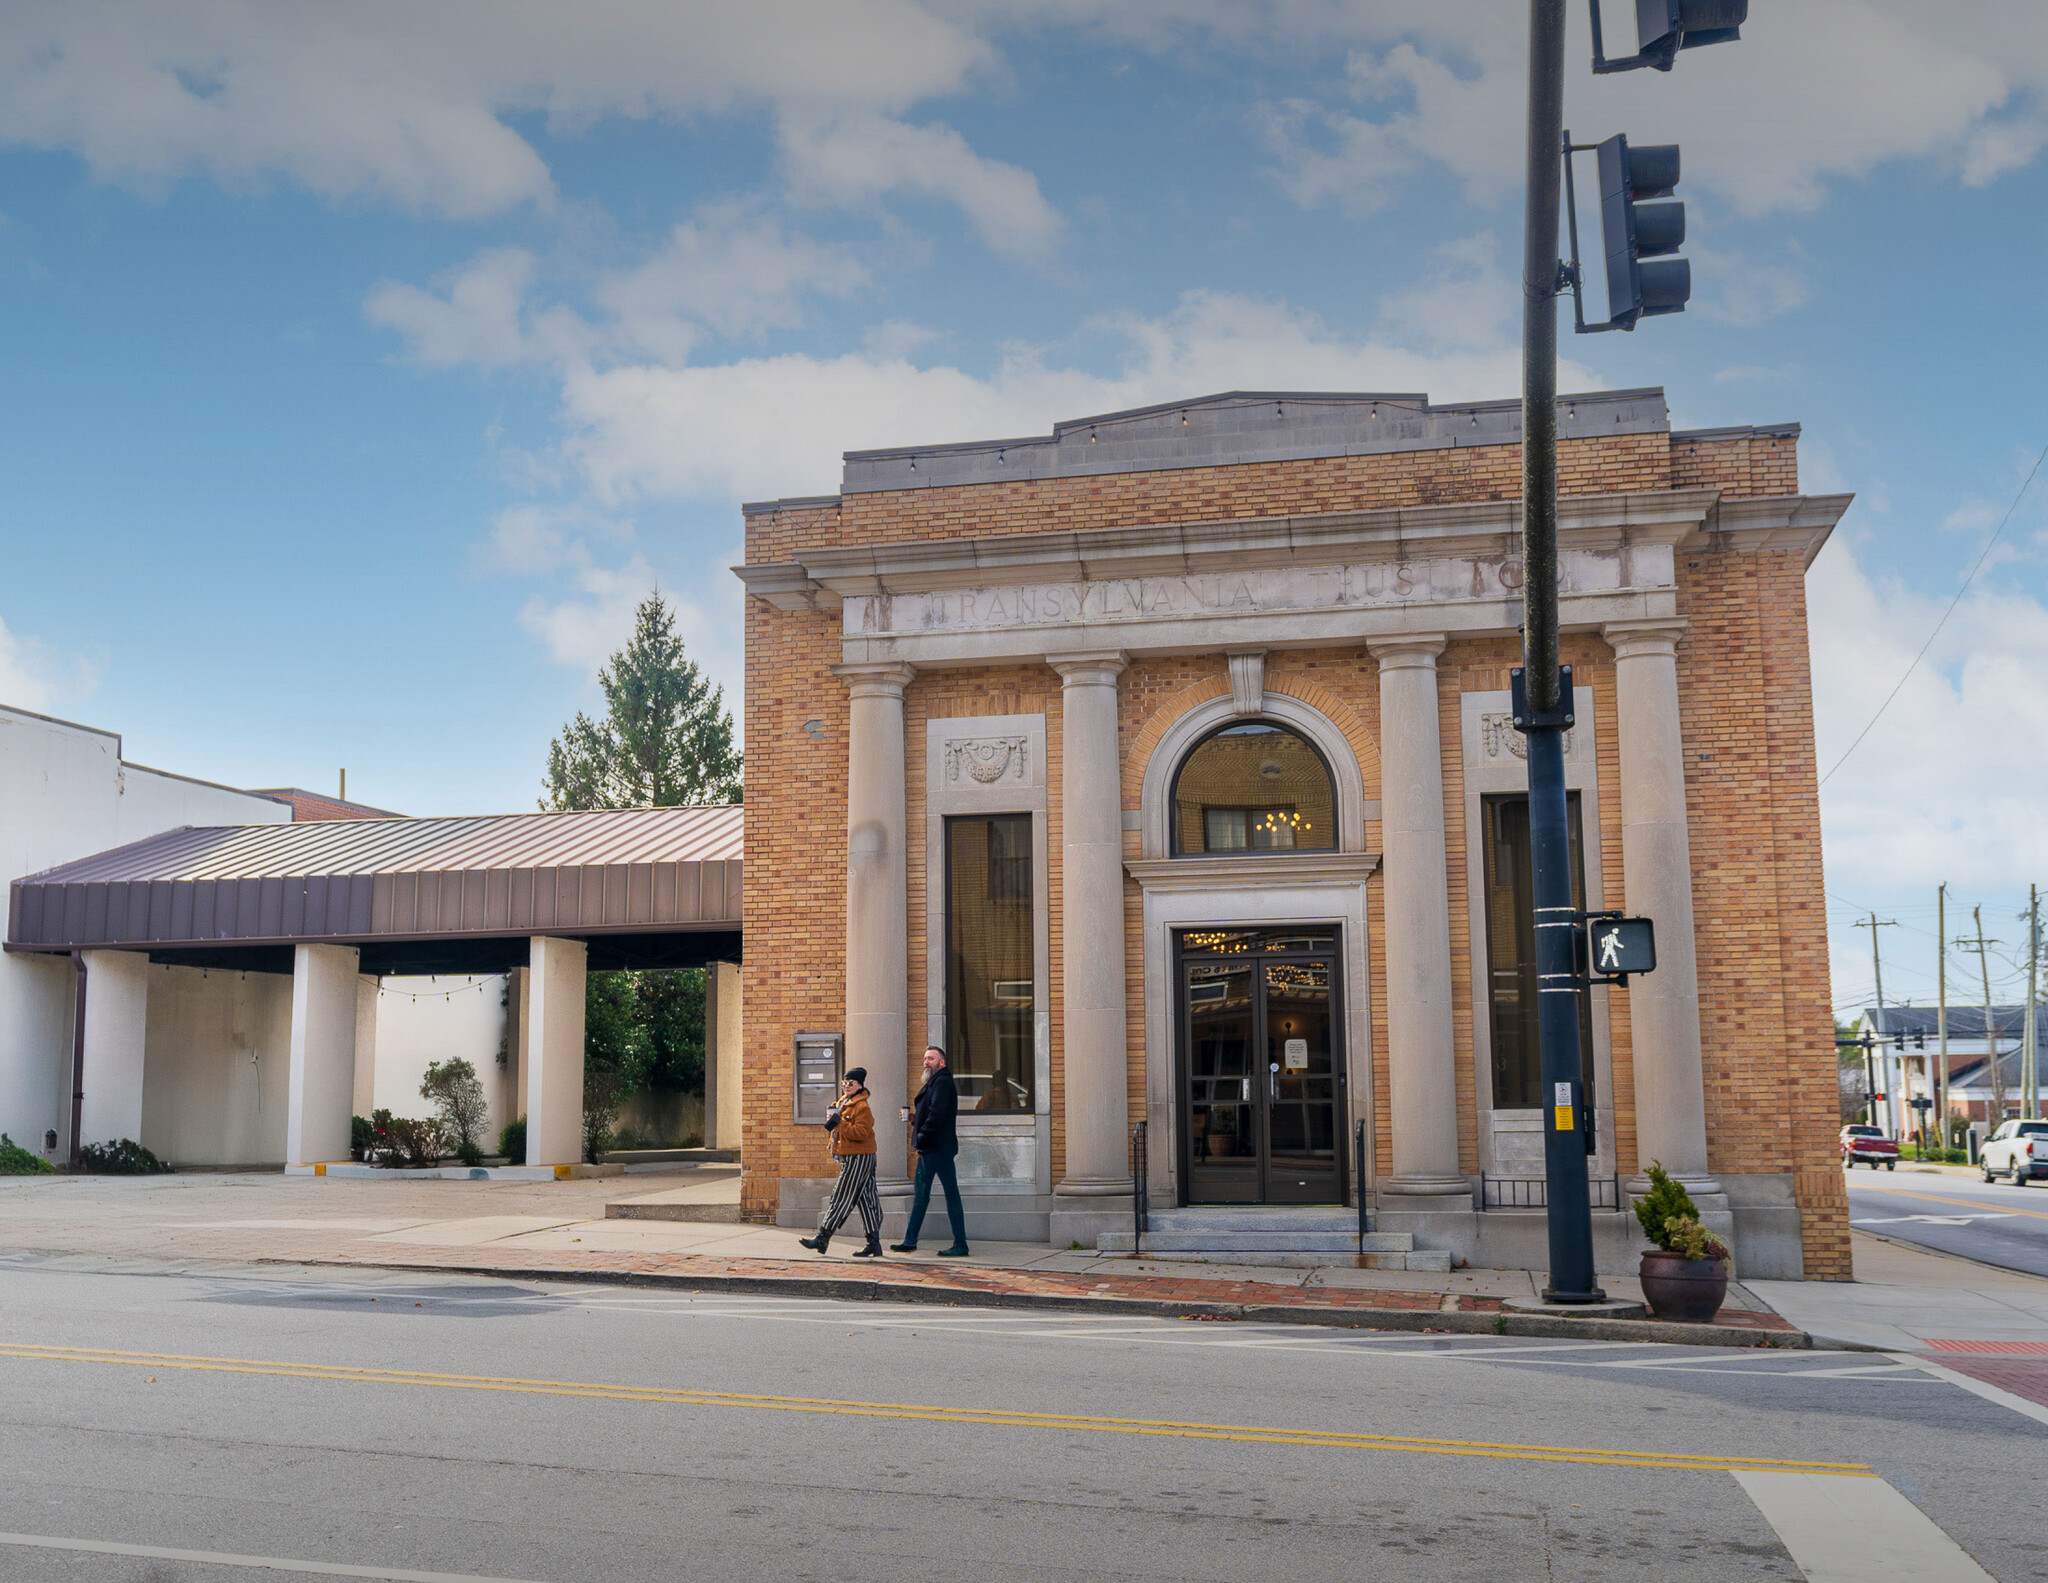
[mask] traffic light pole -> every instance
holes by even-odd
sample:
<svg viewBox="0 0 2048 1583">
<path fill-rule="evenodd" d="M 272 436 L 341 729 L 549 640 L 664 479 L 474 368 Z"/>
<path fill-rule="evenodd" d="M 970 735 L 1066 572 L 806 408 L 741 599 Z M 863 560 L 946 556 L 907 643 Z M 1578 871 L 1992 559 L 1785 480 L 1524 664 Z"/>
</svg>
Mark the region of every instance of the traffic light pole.
<svg viewBox="0 0 2048 1583">
<path fill-rule="evenodd" d="M 1526 737 L 1546 1163 L 1550 1273 L 1544 1300 L 1568 1304 L 1603 1301 L 1594 1273 L 1585 1135 L 1580 1129 L 1585 1105 L 1579 1020 L 1581 993 L 1576 948 L 1580 919 L 1574 904 L 1562 740 L 1572 721 L 1569 675 L 1559 668 L 1556 494 L 1556 385 L 1560 156 L 1563 145 L 1565 0 L 1531 0 L 1524 266 L 1523 424 L 1524 656 L 1515 723 Z"/>
</svg>

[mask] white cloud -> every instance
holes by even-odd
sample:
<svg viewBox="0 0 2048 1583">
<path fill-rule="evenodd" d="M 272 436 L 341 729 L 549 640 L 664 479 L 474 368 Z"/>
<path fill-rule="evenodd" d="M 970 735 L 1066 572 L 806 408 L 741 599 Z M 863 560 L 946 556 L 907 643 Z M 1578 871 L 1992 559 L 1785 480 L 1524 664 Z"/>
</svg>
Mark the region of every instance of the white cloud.
<svg viewBox="0 0 2048 1583">
<path fill-rule="evenodd" d="M 2040 786 L 2048 782 L 2048 696 L 2037 680 L 2048 668 L 2048 606 L 2032 594 L 1992 583 L 1972 588 L 1922 664 L 1907 675 L 1914 656 L 1940 618 L 1952 591 L 1872 578 L 1845 537 L 1817 559 L 1808 583 L 1819 770 L 1827 775 L 1903 675 L 1906 683 L 1860 747 L 1825 784 L 1822 801 L 1830 889 L 1855 896 L 1928 890 L 1944 879 L 1964 888 L 2004 890 L 2015 875 L 2048 874 L 2048 825 L 2040 817 Z"/>
<path fill-rule="evenodd" d="M 1518 284 L 1501 269 L 1498 244 L 1492 233 L 1481 233 L 1437 247 L 1428 278 L 1423 284 L 1384 299 L 1379 320 L 1385 329 L 1432 345 L 1463 348 L 1496 348 L 1510 344 L 1519 335 L 1520 294 Z"/>
<path fill-rule="evenodd" d="M 237 186 L 281 178 L 333 199 L 362 199 L 465 219 L 554 200 L 553 176 L 513 119 L 540 113 L 560 132 L 614 117 L 644 119 L 767 111 L 790 124 L 797 174 L 809 180 L 808 153 L 868 145 L 864 193 L 873 197 L 902 186 L 960 202 L 984 232 L 1010 241 L 1043 228 L 1048 213 L 1027 174 L 977 159 L 949 129 L 891 121 L 914 103 L 961 92 L 995 57 L 970 30 L 911 0 L 751 0 L 743 6 L 708 0 L 651 5 L 634 0 L 356 0 L 348 6 L 292 6 L 249 0 L 15 0 L 0 36 L 0 141 L 76 152 L 101 179 L 151 189 L 197 174 Z"/>
<path fill-rule="evenodd" d="M 991 250 L 1008 255 L 1028 257 L 1046 252 L 1058 237 L 1061 223 L 1030 171 L 978 156 L 958 133 L 944 126 L 912 126 L 880 115 L 860 114 L 819 121 L 786 117 L 783 129 L 784 159 L 797 197 L 857 209 L 884 193 L 902 189 L 953 202 L 967 215 Z"/>
<path fill-rule="evenodd" d="M 637 605 L 658 588 L 675 614 L 677 630 L 688 655 L 715 684 L 722 686 L 737 725 L 743 680 L 742 585 L 722 569 L 745 558 L 736 544 L 711 560 L 719 570 L 686 592 L 664 584 L 644 556 L 636 554 L 614 567 L 586 566 L 573 577 L 570 592 L 558 597 L 534 596 L 519 613 L 520 625 L 544 644 L 551 659 L 591 677 L 631 638 Z"/>
<path fill-rule="evenodd" d="M 801 298 L 810 292 L 845 298 L 868 284 L 869 272 L 850 249 L 787 233 L 777 221 L 735 203 L 702 209 L 694 219 L 674 227 L 661 252 L 641 264 L 613 274 L 597 287 L 596 300 L 616 318 L 619 335 L 628 344 L 671 361 L 686 358 L 698 339 L 697 322 L 729 338 L 802 323 Z"/>
<path fill-rule="evenodd" d="M 1685 149 L 1687 190 L 1721 194 L 1746 214 L 1815 207 L 1832 179 L 1863 177 L 1892 159 L 1929 158 L 1974 186 L 2031 161 L 2048 141 L 2048 122 L 2033 108 L 2048 98 L 2048 8 L 2012 4 L 1929 7 L 1920 0 L 1778 0 L 1755 9 L 1739 43 L 1687 53 L 1674 71 L 1591 77 L 1584 15 L 1576 10 L 1568 56 L 1568 125 L 1583 142 L 1626 130 L 1635 142 L 1679 142 Z M 1370 208 L 1385 200 L 1396 181 L 1436 169 L 1448 171 L 1479 204 L 1510 194 L 1521 180 L 1525 60 L 1523 10 L 1504 4 L 1421 9 L 1388 1 L 1354 8 L 1345 94 L 1321 105 L 1298 100 L 1267 114 L 1262 129 L 1282 159 L 1277 176 L 1296 201 Z"/>
<path fill-rule="evenodd" d="M 61 659 L 36 639 L 19 635 L 0 619 L 0 703 L 41 713 L 84 700 L 97 688 L 102 667 L 83 658 Z"/>
</svg>

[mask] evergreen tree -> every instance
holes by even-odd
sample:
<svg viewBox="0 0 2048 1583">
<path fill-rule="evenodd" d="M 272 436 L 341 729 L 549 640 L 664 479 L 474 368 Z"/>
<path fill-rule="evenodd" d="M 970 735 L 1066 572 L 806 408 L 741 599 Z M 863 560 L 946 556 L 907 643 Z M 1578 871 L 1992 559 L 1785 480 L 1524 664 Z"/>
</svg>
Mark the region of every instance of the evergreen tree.
<svg viewBox="0 0 2048 1583">
<path fill-rule="evenodd" d="M 741 800 L 742 755 L 733 748 L 733 720 L 723 705 L 722 688 L 712 686 L 685 653 L 666 600 L 656 591 L 637 608 L 634 635 L 598 674 L 607 705 L 602 719 L 594 721 L 580 711 L 550 746 L 542 808 L 557 810 L 734 803 Z"/>
<path fill-rule="evenodd" d="M 554 811 L 740 802 L 742 755 L 733 748 L 733 722 L 721 694 L 685 655 L 668 604 L 657 591 L 637 608 L 634 635 L 598 674 L 607 709 L 597 722 L 580 711 L 550 746 L 542 808 Z M 694 970 L 592 972 L 586 980 L 585 1149 L 590 1157 L 610 1146 L 612 1128 L 622 1105 L 643 1089 L 702 1091 L 704 1076 L 704 974 Z"/>
</svg>

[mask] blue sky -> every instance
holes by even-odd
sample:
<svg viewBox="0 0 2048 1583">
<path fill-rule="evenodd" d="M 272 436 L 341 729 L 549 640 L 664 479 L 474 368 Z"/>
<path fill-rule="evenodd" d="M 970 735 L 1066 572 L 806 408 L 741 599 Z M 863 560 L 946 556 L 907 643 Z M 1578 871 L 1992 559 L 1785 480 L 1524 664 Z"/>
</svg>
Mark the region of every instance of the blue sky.
<svg viewBox="0 0 2048 1583">
<path fill-rule="evenodd" d="M 1038 432 L 1065 417 L 1233 387 L 1427 391 L 1441 401 L 1515 394 L 1523 6 L 1348 0 L 836 0 L 836 4 L 368 3 L 317 9 L 205 0 L 137 4 L 14 4 L 0 28 L 0 699 L 122 730 L 131 758 L 233 783 L 330 786 L 344 764 L 356 797 L 416 814 L 531 806 L 551 734 L 595 696 L 594 671 L 654 582 L 677 598 L 692 649 L 738 703 L 740 500 L 831 490 L 841 449 Z M 1575 44 L 1567 117 L 1575 135 L 1683 145 L 1694 306 L 1635 334 L 1566 339 L 1566 388 L 1663 384 L 1681 426 L 1800 420 L 1805 487 L 1860 496 L 1810 580 L 1822 766 L 1831 766 L 1906 670 L 2048 438 L 2041 269 L 2048 234 L 2048 11 L 2011 0 L 1757 0 L 1742 44 L 1688 54 L 1676 72 L 1593 80 Z M 1859 1002 L 1871 977 L 1857 907 L 1885 915 L 1888 991 L 1931 997 L 1937 881 L 2011 946 L 2027 879 L 2048 874 L 2036 792 L 2048 764 L 2047 480 L 2021 502 L 1978 582 L 1875 730 L 1823 792 L 1839 1003 Z"/>
</svg>

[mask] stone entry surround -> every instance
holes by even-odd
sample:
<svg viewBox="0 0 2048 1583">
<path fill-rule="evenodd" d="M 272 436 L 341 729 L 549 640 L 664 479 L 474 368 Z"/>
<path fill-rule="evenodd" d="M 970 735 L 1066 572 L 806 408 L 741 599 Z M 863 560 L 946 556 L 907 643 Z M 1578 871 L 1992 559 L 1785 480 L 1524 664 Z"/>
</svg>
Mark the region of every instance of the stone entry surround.
<svg viewBox="0 0 2048 1583">
<path fill-rule="evenodd" d="M 1537 1269 L 1545 1259 L 1542 1215 L 1479 1209 L 1470 1027 L 1484 1009 L 1467 968 L 1465 794 L 1446 785 L 1459 745 L 1460 693 L 1506 685 L 1497 665 L 1476 689 L 1458 680 L 1475 653 L 1499 656 L 1519 625 L 1518 509 L 1512 502 L 1484 501 L 1330 513 L 813 546 L 739 569 L 759 612 L 800 618 L 844 687 L 847 855 L 844 1008 L 849 1063 L 869 1065 L 878 1116 L 888 1117 L 910 1083 L 908 930 L 937 928 L 928 899 L 909 917 L 908 810 L 922 799 L 905 754 L 905 696 L 988 674 L 991 702 L 1032 688 L 1059 707 L 1044 718 L 1052 758 L 1056 1004 L 1050 1010 L 1052 1150 L 999 1208 L 1012 1218 L 1050 1200 L 1043 1234 L 1062 1244 L 1130 1224 L 1129 1123 L 1142 1113 L 1150 1132 L 1148 1191 L 1156 1204 L 1178 1201 L 1171 947 L 1176 928 L 1234 923 L 1323 922 L 1342 928 L 1350 1111 L 1374 1139 L 1365 1186 L 1382 1225 L 1480 1264 Z M 1847 504 L 1846 497 L 1740 497 L 1713 486 L 1570 496 L 1561 502 L 1567 647 L 1596 644 L 1614 722 L 1588 795 L 1620 802 L 1599 843 L 1620 848 L 1607 900 L 1658 920 L 1661 968 L 1626 992 L 1595 996 L 1602 1063 L 1612 1045 L 1615 1090 L 1601 1143 L 1628 1178 L 1655 1157 L 1688 1181 L 1712 1224 L 1732 1233 L 1744 1273 L 1797 1278 L 1805 1271 L 1802 1159 L 1738 1161 L 1709 1138 L 1695 929 L 1686 711 L 1730 676 L 1684 675 L 1689 570 L 1704 556 L 1809 561 Z M 1331 762 L 1341 834 L 1338 851 L 1174 858 L 1167 846 L 1167 792 L 1180 755 L 1216 721 L 1265 717 L 1303 732 Z M 1276 687 L 1273 670 L 1343 671 L 1377 696 L 1369 725 L 1301 680 Z M 1632 1268 L 1633 1218 L 1616 1210 L 1599 1217 L 1602 1269 Z M 824 1175 L 782 1175 L 777 1219 L 795 1224 L 813 1213 Z M 902 1182 L 901 1139 L 885 1124 L 883 1178 Z M 970 1226 L 1000 1206 L 970 1186 Z M 841 502 L 789 502 L 750 511 L 820 512 Z M 1177 695 L 1157 695 L 1165 672 L 1190 678 Z M 812 742 L 831 733 L 835 717 L 821 712 Z"/>
</svg>

